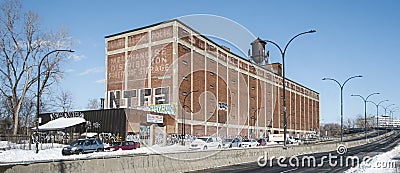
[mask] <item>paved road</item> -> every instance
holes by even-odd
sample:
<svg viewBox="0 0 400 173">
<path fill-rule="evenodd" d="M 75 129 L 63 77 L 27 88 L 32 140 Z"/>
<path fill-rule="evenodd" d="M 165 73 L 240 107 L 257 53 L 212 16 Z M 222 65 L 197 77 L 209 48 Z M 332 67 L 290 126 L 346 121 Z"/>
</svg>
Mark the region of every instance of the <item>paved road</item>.
<svg viewBox="0 0 400 173">
<path fill-rule="evenodd" d="M 365 135 L 363 133 L 361 136 L 354 138 L 346 140 L 343 141 L 348 142 L 359 140 L 361 140 L 365 139 Z M 378 132 L 376 130 L 376 132 L 368 134 L 367 135 L 368 140 L 370 138 L 372 138 L 378 136 Z M 387 132 L 384 131 L 379 131 L 379 134 L 383 134 Z"/>
<path fill-rule="evenodd" d="M 287 158 L 284 162 L 279 162 L 283 165 L 287 164 L 287 167 L 279 167 L 276 159 L 271 163 L 267 162 L 267 166 L 263 167 L 258 166 L 257 162 L 250 163 L 230 166 L 213 169 L 202 170 L 196 172 L 210 172 L 229 173 L 252 172 L 269 172 L 292 173 L 290 172 L 319 173 L 343 172 L 351 167 L 351 161 L 346 167 L 346 158 L 349 157 L 355 156 L 360 159 L 360 163 L 364 157 L 365 159 L 367 156 L 372 157 L 378 154 L 383 153 L 388 151 L 394 147 L 400 142 L 400 138 L 399 133 L 395 133 L 397 134 L 393 136 L 374 143 L 370 143 L 362 146 L 350 148 L 348 149 L 346 154 L 340 156 L 336 151 L 321 153 L 314 153 L 314 154 L 298 156 L 299 162 L 299 166 L 290 166 Z M 311 166 L 308 165 L 308 158 L 311 156 L 316 159 L 316 165 L 318 166 L 313 166 L 311 161 Z M 302 160 L 305 156 L 305 166 L 301 166 Z M 332 157 L 330 162 L 326 157 L 329 157 L 329 153 Z M 294 159 L 291 163 L 296 163 Z M 340 163 L 344 163 L 341 166 Z"/>
</svg>

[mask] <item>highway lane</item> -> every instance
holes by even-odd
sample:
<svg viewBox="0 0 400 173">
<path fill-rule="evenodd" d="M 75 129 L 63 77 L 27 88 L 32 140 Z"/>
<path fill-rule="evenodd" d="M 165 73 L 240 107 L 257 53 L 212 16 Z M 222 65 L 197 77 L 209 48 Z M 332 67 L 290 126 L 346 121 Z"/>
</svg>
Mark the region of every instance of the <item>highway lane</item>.
<svg viewBox="0 0 400 173">
<path fill-rule="evenodd" d="M 399 133 L 397 131 L 396 134 L 377 142 L 367 144 L 360 146 L 347 149 L 347 153 L 343 155 L 339 155 L 336 151 L 303 155 L 295 157 L 293 158 L 298 158 L 299 162 L 296 162 L 296 159 L 292 159 L 289 164 L 289 159 L 285 159 L 284 161 L 278 161 L 277 157 L 271 162 L 267 162 L 267 165 L 265 167 L 261 167 L 255 162 L 230 166 L 222 167 L 214 169 L 201 170 L 195 172 L 213 172 L 226 173 L 255 172 L 272 172 L 289 173 L 293 172 L 316 173 L 320 173 L 343 172 L 351 168 L 352 164 L 352 159 L 354 159 L 355 163 L 361 163 L 363 158 L 371 158 L 376 155 L 388 151 L 400 143 Z M 307 161 L 314 157 L 316 165 L 314 167 L 312 160 L 310 163 Z M 349 158 L 348 165 L 346 165 L 346 159 Z M 304 166 L 302 166 L 302 161 L 304 158 Z M 358 162 L 355 158 L 359 158 Z M 293 166 L 289 165 L 293 162 Z"/>
</svg>

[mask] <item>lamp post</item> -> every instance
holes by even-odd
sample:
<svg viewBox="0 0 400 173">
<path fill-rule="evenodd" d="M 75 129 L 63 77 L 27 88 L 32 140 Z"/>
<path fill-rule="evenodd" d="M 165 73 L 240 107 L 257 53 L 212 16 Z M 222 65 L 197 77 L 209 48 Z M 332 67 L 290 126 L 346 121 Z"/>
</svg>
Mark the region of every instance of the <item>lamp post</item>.
<svg viewBox="0 0 400 173">
<path fill-rule="evenodd" d="M 367 139 L 367 128 L 366 123 L 367 119 L 366 121 L 367 109 L 367 103 L 368 99 L 370 96 L 379 94 L 381 93 L 373 93 L 369 95 L 365 98 L 363 96 L 359 95 L 350 95 L 353 96 L 357 96 L 361 98 L 364 102 L 364 111 L 365 115 L 364 120 L 364 130 L 366 141 Z"/>
<path fill-rule="evenodd" d="M 385 111 L 385 117 L 388 117 L 386 116 L 387 112 L 387 109 L 391 106 L 392 106 L 396 104 L 391 104 L 385 107 L 381 105 L 380 105 Z M 387 132 L 387 128 L 386 126 L 386 130 Z"/>
<path fill-rule="evenodd" d="M 61 49 L 63 50 L 54 50 L 49 52 L 41 59 L 39 64 L 38 65 L 38 75 L 37 84 L 38 82 L 37 89 L 37 97 L 36 114 L 36 148 L 36 153 L 38 153 L 39 149 L 38 150 L 39 140 L 39 136 L 38 132 L 39 130 L 38 128 L 39 124 L 39 120 L 40 102 L 40 79 L 41 71 L 40 71 L 42 63 L 43 63 L 44 59 L 45 59 L 51 54 L 57 52 L 75 52 L 71 50 L 65 50 Z"/>
<path fill-rule="evenodd" d="M 284 146 L 286 146 L 286 140 L 287 126 L 286 107 L 286 92 L 285 85 L 286 87 L 285 78 L 285 54 L 288 47 L 291 42 L 297 37 L 304 34 L 313 33 L 317 31 L 315 30 L 311 30 L 309 31 L 300 33 L 291 38 L 282 51 L 282 49 L 278 44 L 274 42 L 269 40 L 264 40 L 267 42 L 271 43 L 276 46 L 279 50 L 281 54 L 282 60 L 282 71 L 283 89 L 283 107 L 284 125 Z"/>
<path fill-rule="evenodd" d="M 394 108 L 389 111 L 391 113 L 389 114 L 391 118 L 392 129 L 393 131 L 394 126 L 394 122 L 393 113 L 399 110 L 398 109 L 398 108 L 400 107 L 396 107 Z"/>
<path fill-rule="evenodd" d="M 378 130 L 379 126 L 379 117 L 378 119 L 379 113 L 379 105 L 384 102 L 388 101 L 390 100 L 382 100 L 384 101 L 380 101 L 377 105 L 376 103 L 372 101 L 368 101 L 368 102 L 373 103 L 376 107 L 377 112 L 376 117 L 376 128 L 379 136 L 379 128 Z"/>
<path fill-rule="evenodd" d="M 343 89 L 346 83 L 351 79 L 359 77 L 363 77 L 360 75 L 356 76 L 354 76 L 350 77 L 342 83 L 342 84 L 335 79 L 331 78 L 324 78 L 321 80 L 331 80 L 335 82 L 339 85 L 340 89 L 340 93 L 341 107 L 341 142 L 343 142 Z"/>
<path fill-rule="evenodd" d="M 187 98 L 190 94 L 194 92 L 198 92 L 198 90 L 193 90 L 195 91 L 192 91 L 188 93 L 184 92 L 185 93 L 187 93 L 182 95 L 186 96 L 184 98 L 182 109 L 182 145 L 185 145 L 184 141 L 185 135 L 185 108 L 188 107 L 185 103 Z M 192 111 L 189 107 L 189 111 L 192 112 Z"/>
</svg>

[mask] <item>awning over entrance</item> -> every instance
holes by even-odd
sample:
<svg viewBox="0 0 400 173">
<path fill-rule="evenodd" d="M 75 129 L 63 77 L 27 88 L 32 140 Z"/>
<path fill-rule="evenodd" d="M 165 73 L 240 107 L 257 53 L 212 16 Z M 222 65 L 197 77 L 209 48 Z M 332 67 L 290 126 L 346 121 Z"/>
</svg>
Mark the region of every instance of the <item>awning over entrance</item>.
<svg viewBox="0 0 400 173">
<path fill-rule="evenodd" d="M 37 128 L 42 131 L 60 130 L 66 129 L 65 128 L 73 126 L 86 122 L 87 121 L 83 118 L 80 117 L 66 118 L 61 117 L 63 118 L 58 118 L 48 122 L 47 123 L 42 125 Z M 35 129 L 34 127 L 33 129 Z"/>
</svg>

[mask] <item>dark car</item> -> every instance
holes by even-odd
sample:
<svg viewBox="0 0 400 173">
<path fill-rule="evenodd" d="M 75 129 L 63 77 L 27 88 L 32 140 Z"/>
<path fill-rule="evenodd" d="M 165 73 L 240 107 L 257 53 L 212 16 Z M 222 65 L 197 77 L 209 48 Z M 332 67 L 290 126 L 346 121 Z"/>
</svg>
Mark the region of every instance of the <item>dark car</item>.
<svg viewBox="0 0 400 173">
<path fill-rule="evenodd" d="M 132 141 L 120 141 L 118 142 L 114 142 L 110 145 L 112 146 L 107 147 L 106 150 L 114 151 L 117 150 L 132 150 L 138 148 L 140 148 L 140 143 Z"/>
<path fill-rule="evenodd" d="M 260 140 L 259 138 L 257 142 L 259 143 L 258 146 L 265 146 L 267 143 L 267 139 L 265 138 L 260 138 Z"/>
<path fill-rule="evenodd" d="M 225 139 L 223 143 L 223 148 L 228 148 L 237 147 L 241 147 L 241 140 L 238 138 L 232 138 L 234 139 L 229 138 L 227 139 Z"/>
<path fill-rule="evenodd" d="M 104 146 L 101 140 L 97 138 L 88 138 L 84 139 L 79 139 L 75 141 L 69 146 L 63 148 L 62 151 L 62 155 L 80 154 L 87 153 L 103 151 L 104 150 Z"/>
</svg>

